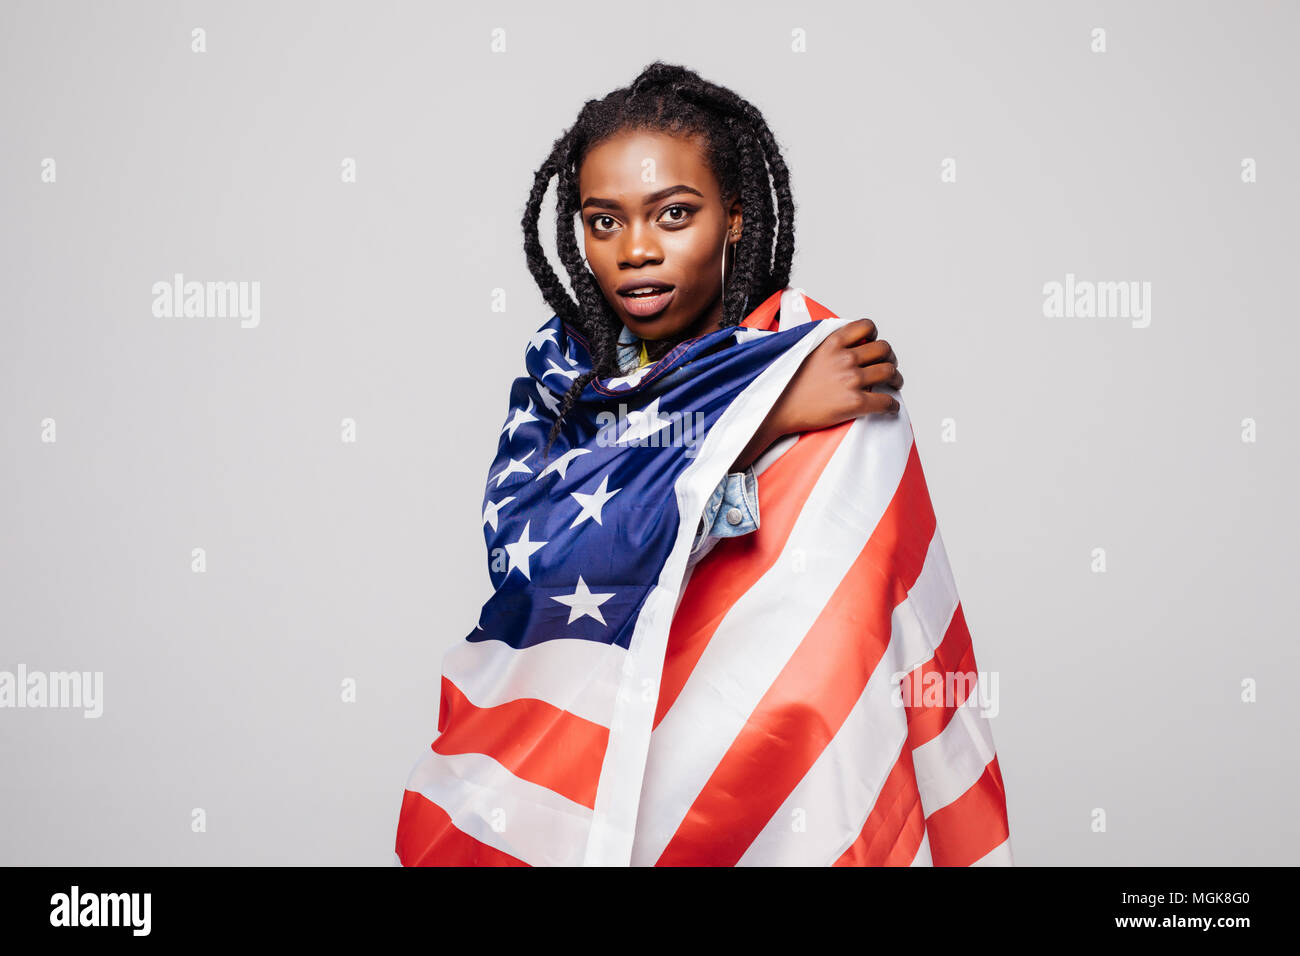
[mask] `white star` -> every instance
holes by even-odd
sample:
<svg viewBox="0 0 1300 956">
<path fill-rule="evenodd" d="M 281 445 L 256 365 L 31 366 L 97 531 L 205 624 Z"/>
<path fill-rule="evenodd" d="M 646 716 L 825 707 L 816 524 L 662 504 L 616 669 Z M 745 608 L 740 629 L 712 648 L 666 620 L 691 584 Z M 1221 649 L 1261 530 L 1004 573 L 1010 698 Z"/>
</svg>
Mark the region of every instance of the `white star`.
<svg viewBox="0 0 1300 956">
<path fill-rule="evenodd" d="M 741 327 L 736 329 L 735 334 L 736 341 L 741 344 L 763 337 L 773 334 L 773 331 L 747 327 Z"/>
<path fill-rule="evenodd" d="M 567 468 L 573 459 L 582 454 L 590 453 L 591 449 L 581 448 L 574 448 L 566 452 L 561 456 L 550 464 L 537 475 L 536 481 L 553 471 L 557 471 L 563 479 L 567 477 Z"/>
<path fill-rule="evenodd" d="M 532 449 L 520 460 L 511 459 L 506 467 L 495 476 L 497 484 L 499 488 L 507 476 L 515 473 L 532 474 L 532 470 L 525 465 L 524 463 L 536 449 Z"/>
<path fill-rule="evenodd" d="M 571 496 L 580 504 L 581 510 L 570 526 L 571 529 L 587 518 L 593 518 L 598 524 L 602 524 L 602 508 L 621 488 L 611 491 L 607 490 L 608 475 L 604 475 L 596 492 L 587 494 L 576 492 L 570 492 Z"/>
<path fill-rule="evenodd" d="M 547 543 L 547 541 L 529 541 L 529 532 L 530 520 L 526 524 L 520 539 L 512 543 L 506 543 L 505 548 L 509 558 L 509 562 L 506 574 L 515 569 L 519 569 L 524 576 L 530 580 L 529 557 Z"/>
<path fill-rule="evenodd" d="M 625 375 L 609 379 L 608 386 L 616 388 L 624 384 L 631 386 L 637 385 L 644 376 L 651 370 L 652 366 L 646 365 L 632 371 Z"/>
<path fill-rule="evenodd" d="M 548 342 L 559 347 L 555 339 L 556 330 L 551 328 L 544 328 L 537 331 L 530 339 L 526 352 L 536 349 L 540 349 L 543 343 Z"/>
<path fill-rule="evenodd" d="M 671 419 L 659 416 L 658 407 L 660 398 L 656 397 L 643 411 L 630 411 L 620 423 L 622 434 L 617 440 L 616 444 L 646 439 L 671 424 Z"/>
<path fill-rule="evenodd" d="M 489 500 L 483 513 L 484 523 L 490 524 L 494 532 L 498 527 L 498 517 L 499 509 L 509 502 L 515 500 L 515 496 L 509 496 L 495 503 Z"/>
<path fill-rule="evenodd" d="M 538 417 L 532 414 L 535 408 L 533 401 L 529 397 L 527 410 L 519 408 L 514 409 L 514 416 L 502 429 L 503 432 L 509 430 L 509 437 L 513 438 L 515 432 L 520 425 L 530 421 L 538 421 Z"/>
<path fill-rule="evenodd" d="M 575 370 L 567 370 L 562 368 L 552 360 L 548 360 L 549 370 L 543 374 L 543 379 L 547 376 L 553 374 L 561 375 L 571 381 L 577 377 L 579 373 Z"/>
<path fill-rule="evenodd" d="M 543 403 L 549 410 L 554 415 L 558 416 L 560 406 L 559 402 L 550 390 L 539 383 L 536 387 L 540 398 Z"/>
<path fill-rule="evenodd" d="M 581 575 L 579 575 L 577 586 L 574 593 L 569 595 L 552 596 L 552 599 L 569 606 L 570 611 L 567 623 L 571 624 L 577 619 L 584 616 L 591 617 L 603 625 L 608 625 L 599 611 L 599 606 L 617 593 L 591 593 Z"/>
</svg>

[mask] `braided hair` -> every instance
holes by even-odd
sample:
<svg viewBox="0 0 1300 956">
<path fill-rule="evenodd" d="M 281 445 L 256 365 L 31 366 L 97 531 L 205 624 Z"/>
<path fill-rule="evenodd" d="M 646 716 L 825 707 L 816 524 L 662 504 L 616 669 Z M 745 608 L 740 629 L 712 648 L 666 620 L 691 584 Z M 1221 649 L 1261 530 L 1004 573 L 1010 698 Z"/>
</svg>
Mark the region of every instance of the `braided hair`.
<svg viewBox="0 0 1300 956">
<path fill-rule="evenodd" d="M 579 213 L 578 173 L 590 149 L 625 130 L 649 130 L 681 136 L 700 136 L 706 160 L 719 184 L 723 198 L 739 194 L 745 221 L 723 303 L 722 327 L 736 326 L 744 319 L 751 298 L 761 301 L 788 284 L 794 245 L 794 207 L 787 168 L 775 138 L 759 110 L 729 89 L 709 82 L 688 68 L 656 61 L 647 66 L 630 85 L 584 104 L 573 126 L 558 138 L 536 174 L 522 220 L 527 265 L 551 309 L 586 338 L 592 355 L 592 370 L 577 377 L 564 396 L 543 453 L 547 457 L 565 416 L 591 379 L 618 375 L 617 340 L 622 324 L 585 265 L 574 235 L 574 219 Z M 552 177 L 557 177 L 556 248 L 578 299 L 575 303 L 551 267 L 539 239 L 538 221 L 542 202 Z M 776 217 L 770 195 L 776 195 Z"/>
</svg>

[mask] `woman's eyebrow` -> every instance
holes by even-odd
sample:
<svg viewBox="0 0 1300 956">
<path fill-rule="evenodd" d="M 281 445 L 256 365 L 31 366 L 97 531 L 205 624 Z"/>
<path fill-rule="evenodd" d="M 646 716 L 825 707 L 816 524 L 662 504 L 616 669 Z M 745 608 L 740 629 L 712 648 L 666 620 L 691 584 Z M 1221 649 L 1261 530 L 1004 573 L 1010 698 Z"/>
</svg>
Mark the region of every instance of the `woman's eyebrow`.
<svg viewBox="0 0 1300 956">
<path fill-rule="evenodd" d="M 650 205 L 678 192 L 687 192 L 705 198 L 700 191 L 683 184 L 678 184 L 653 193 L 646 196 L 643 201 L 643 205 Z M 590 197 L 583 201 L 580 208 L 595 207 L 617 210 L 622 208 L 620 204 L 614 200 Z"/>
</svg>

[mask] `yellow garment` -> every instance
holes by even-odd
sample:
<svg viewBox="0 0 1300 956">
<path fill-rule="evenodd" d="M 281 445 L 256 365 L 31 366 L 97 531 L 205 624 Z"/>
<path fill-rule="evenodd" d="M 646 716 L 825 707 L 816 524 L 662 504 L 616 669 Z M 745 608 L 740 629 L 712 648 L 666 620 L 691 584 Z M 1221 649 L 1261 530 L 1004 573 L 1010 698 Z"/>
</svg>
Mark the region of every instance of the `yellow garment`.
<svg viewBox="0 0 1300 956">
<path fill-rule="evenodd" d="M 650 363 L 647 348 L 644 340 L 641 340 L 641 347 L 639 367 L 643 367 Z"/>
</svg>

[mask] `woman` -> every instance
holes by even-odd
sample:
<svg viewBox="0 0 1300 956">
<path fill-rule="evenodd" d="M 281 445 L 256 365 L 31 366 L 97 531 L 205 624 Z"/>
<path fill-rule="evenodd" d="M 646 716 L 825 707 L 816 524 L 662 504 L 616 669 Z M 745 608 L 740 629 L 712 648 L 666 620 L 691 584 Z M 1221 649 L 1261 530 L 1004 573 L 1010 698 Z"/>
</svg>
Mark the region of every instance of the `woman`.
<svg viewBox="0 0 1300 956">
<path fill-rule="evenodd" d="M 969 661 L 968 644 L 905 419 L 893 391 L 903 385 L 894 354 L 869 321 L 843 322 L 787 286 L 793 249 L 793 206 L 786 167 L 763 117 L 750 103 L 682 68 L 655 62 L 628 88 L 587 104 L 539 170 L 523 221 L 529 266 L 555 316 L 531 338 L 483 501 L 494 593 L 473 632 L 445 658 L 438 738 L 410 775 L 395 847 L 402 864 L 643 864 L 1009 862 L 1004 799 L 988 729 L 950 699 L 885 710 L 901 677 L 946 672 L 951 655 Z M 557 246 L 578 298 L 575 304 L 548 264 L 536 230 L 541 201 L 557 175 Z M 581 214 L 585 261 L 569 227 Z M 759 494 L 774 515 L 761 522 Z"/>
</svg>

